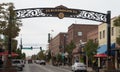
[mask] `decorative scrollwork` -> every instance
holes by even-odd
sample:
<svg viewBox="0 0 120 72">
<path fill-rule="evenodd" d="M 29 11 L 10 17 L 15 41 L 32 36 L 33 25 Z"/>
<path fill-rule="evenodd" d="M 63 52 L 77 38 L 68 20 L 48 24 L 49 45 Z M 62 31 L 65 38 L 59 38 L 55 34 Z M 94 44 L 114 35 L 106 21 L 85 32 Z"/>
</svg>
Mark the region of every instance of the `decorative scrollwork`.
<svg viewBox="0 0 120 72">
<path fill-rule="evenodd" d="M 61 20 L 63 17 L 78 18 L 79 18 L 91 20 L 102 22 L 107 22 L 107 14 L 97 12 L 84 10 L 76 9 L 61 8 L 28 8 L 30 9 L 25 9 L 15 10 L 17 15 L 17 18 L 21 19 L 19 18 L 24 18 L 39 17 L 59 17 Z"/>
</svg>

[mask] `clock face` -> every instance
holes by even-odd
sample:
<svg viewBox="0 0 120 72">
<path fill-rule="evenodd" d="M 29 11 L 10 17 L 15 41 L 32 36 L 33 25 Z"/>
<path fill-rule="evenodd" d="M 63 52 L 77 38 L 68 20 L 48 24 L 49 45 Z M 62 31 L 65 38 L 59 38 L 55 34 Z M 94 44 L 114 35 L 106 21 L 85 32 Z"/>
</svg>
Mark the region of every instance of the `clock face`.
<svg viewBox="0 0 120 72">
<path fill-rule="evenodd" d="M 64 17 L 64 13 L 59 13 L 58 16 L 58 18 L 63 19 Z"/>
</svg>

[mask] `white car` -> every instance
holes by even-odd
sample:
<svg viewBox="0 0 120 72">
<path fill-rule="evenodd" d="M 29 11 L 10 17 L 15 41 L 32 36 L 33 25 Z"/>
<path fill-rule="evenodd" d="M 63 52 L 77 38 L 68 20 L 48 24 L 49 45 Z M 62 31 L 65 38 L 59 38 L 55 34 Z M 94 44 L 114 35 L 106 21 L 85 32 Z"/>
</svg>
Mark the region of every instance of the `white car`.
<svg viewBox="0 0 120 72">
<path fill-rule="evenodd" d="M 77 71 L 87 72 L 87 68 L 85 64 L 80 62 L 75 62 L 72 66 L 72 71 L 76 72 Z"/>
<path fill-rule="evenodd" d="M 22 71 L 23 69 L 23 65 L 21 60 L 20 60 L 14 59 L 16 60 L 12 60 L 12 66 L 17 68 L 17 70 Z"/>
<path fill-rule="evenodd" d="M 36 65 L 37 64 L 40 64 L 40 60 L 35 60 Z"/>
</svg>

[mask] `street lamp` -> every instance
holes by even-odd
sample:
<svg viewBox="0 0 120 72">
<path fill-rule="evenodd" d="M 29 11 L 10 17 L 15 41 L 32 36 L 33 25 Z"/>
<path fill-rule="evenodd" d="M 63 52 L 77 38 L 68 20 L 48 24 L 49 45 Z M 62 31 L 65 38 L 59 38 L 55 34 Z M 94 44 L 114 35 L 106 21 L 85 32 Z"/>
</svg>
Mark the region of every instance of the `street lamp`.
<svg viewBox="0 0 120 72">
<path fill-rule="evenodd" d="M 63 48 L 64 58 L 64 66 L 66 61 L 65 58 L 65 53 L 66 41 L 66 34 L 64 34 L 64 44 Z"/>
<path fill-rule="evenodd" d="M 80 54 L 82 55 L 85 65 L 86 63 L 86 58 L 84 48 L 86 42 L 83 42 L 81 39 L 80 42 L 80 46 L 79 44 L 80 48 Z"/>
</svg>

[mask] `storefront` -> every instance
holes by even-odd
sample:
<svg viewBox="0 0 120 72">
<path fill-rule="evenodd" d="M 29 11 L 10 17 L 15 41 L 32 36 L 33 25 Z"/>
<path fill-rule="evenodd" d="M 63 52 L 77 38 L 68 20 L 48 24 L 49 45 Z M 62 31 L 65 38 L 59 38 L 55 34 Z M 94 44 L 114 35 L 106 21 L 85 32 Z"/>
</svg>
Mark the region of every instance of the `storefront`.
<svg viewBox="0 0 120 72">
<path fill-rule="evenodd" d="M 116 69 L 120 69 L 120 48 L 114 48 L 116 49 L 112 49 L 112 51 L 115 51 L 115 67 Z"/>
<path fill-rule="evenodd" d="M 98 66 L 101 67 L 107 67 L 107 66 L 106 62 L 107 64 L 107 56 L 108 58 L 107 53 L 108 55 L 107 45 L 104 44 L 104 45 L 99 46 L 98 50 L 97 51 L 97 55 L 94 56 L 98 58 Z M 111 55 L 110 53 L 111 57 L 111 59 L 113 63 L 112 69 L 113 68 L 115 67 L 115 51 L 113 49 L 115 49 L 115 43 L 112 43 L 111 46 L 111 50 L 112 48 L 111 53 L 110 51 Z M 106 64 L 106 65 L 102 65 L 105 64 Z"/>
</svg>

